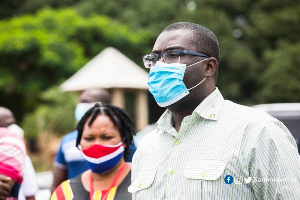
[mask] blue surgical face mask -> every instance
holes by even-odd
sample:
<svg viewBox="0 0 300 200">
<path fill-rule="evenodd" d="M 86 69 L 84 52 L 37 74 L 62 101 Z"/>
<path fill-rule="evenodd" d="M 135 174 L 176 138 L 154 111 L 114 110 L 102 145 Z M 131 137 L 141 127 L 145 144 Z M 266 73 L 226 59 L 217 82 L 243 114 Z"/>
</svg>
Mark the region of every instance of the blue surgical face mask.
<svg viewBox="0 0 300 200">
<path fill-rule="evenodd" d="M 94 103 L 81 103 L 77 104 L 77 105 L 75 109 L 75 118 L 77 122 L 79 122 L 86 112 L 96 104 Z"/>
<path fill-rule="evenodd" d="M 151 69 L 149 74 L 148 81 L 149 91 L 151 92 L 159 106 L 166 107 L 175 103 L 189 94 L 189 90 L 193 89 L 201 84 L 205 81 L 206 77 L 196 85 L 188 89 L 185 85 L 183 81 L 185 71 L 187 67 L 190 67 L 206 60 L 205 59 L 188 66 L 185 64 L 177 63 L 173 63 L 169 64 L 158 61 Z"/>
</svg>

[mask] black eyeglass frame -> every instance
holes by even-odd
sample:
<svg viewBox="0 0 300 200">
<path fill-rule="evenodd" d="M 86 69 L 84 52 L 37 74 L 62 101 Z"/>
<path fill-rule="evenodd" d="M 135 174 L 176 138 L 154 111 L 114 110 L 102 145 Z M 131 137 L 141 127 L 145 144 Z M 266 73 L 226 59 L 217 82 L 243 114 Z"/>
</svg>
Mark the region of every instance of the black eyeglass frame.
<svg viewBox="0 0 300 200">
<path fill-rule="evenodd" d="M 156 62 L 162 58 L 164 59 L 164 55 L 169 52 L 176 52 L 180 55 L 177 56 L 186 55 L 190 55 L 202 57 L 208 58 L 210 57 L 204 54 L 192 51 L 184 50 L 180 49 L 177 49 L 173 50 L 168 50 L 162 53 L 155 53 L 147 54 L 142 57 L 143 59 L 144 66 L 147 68 L 150 68 L 154 66 L 149 66 L 150 62 L 153 62 L 153 60 L 151 60 L 147 59 L 147 57 L 154 55 L 158 55 L 154 58 L 158 60 L 154 61 Z M 147 62 L 149 63 L 146 63 Z M 153 59 L 154 57 L 153 58 L 152 58 Z"/>
</svg>

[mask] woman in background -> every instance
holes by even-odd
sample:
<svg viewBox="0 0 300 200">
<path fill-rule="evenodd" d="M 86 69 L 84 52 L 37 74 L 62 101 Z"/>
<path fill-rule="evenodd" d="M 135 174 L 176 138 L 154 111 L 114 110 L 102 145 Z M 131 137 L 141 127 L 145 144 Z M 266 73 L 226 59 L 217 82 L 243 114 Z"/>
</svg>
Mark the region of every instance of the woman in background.
<svg viewBox="0 0 300 200">
<path fill-rule="evenodd" d="M 70 180 L 65 181 L 61 185 L 57 187 L 51 197 L 51 200 L 67 200 L 71 199 L 76 200 L 83 200 L 87 199 L 94 200 L 110 200 L 114 199 L 131 200 L 131 195 L 127 190 L 131 181 L 130 173 L 131 163 L 126 163 L 124 158 L 129 155 L 130 147 L 132 143 L 135 132 L 132 120 L 125 110 L 111 105 L 102 105 L 98 103 L 93 107 L 87 111 L 78 124 L 77 128 L 78 134 L 76 145 L 80 150 L 83 157 L 88 164 L 90 168 L 82 174 Z"/>
</svg>

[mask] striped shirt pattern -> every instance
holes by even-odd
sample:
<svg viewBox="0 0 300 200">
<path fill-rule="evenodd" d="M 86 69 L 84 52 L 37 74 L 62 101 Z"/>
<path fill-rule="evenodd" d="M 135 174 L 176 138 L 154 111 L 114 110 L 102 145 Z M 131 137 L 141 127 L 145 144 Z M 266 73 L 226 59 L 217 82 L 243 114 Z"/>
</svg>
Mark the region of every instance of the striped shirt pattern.
<svg viewBox="0 0 300 200">
<path fill-rule="evenodd" d="M 132 183 L 128 190 L 132 195 L 134 200 L 192 200 L 246 199 L 273 199 L 300 200 L 300 158 L 294 138 L 286 127 L 279 121 L 262 111 L 236 104 L 223 98 L 217 87 L 207 98 L 202 101 L 192 114 L 183 119 L 180 130 L 177 132 L 173 126 L 172 113 L 168 110 L 161 116 L 157 123 L 157 129 L 144 138 L 133 158 L 132 171 Z M 231 184 L 226 184 L 227 175 L 234 177 L 236 181 Z M 243 178 L 253 177 L 248 185 Z M 242 180 L 240 185 L 236 180 Z"/>
<path fill-rule="evenodd" d="M 116 194 L 117 186 L 116 186 L 112 188 L 108 191 L 107 190 L 103 191 L 95 191 L 93 197 L 94 200 L 114 200 L 115 194 Z"/>
<path fill-rule="evenodd" d="M 52 200 L 72 200 L 74 197 L 72 189 L 70 185 L 70 180 L 66 180 L 56 188 L 55 192 L 52 194 L 51 199 Z M 116 187 L 112 187 L 109 191 L 107 190 L 99 191 L 101 190 L 94 191 L 93 198 L 93 200 L 113 200 L 115 196 L 116 192 L 118 186 L 114 186 Z"/>
<path fill-rule="evenodd" d="M 51 197 L 51 200 L 72 200 L 74 196 L 70 185 L 70 180 L 67 180 L 65 181 L 58 186 L 54 192 Z"/>
<path fill-rule="evenodd" d="M 0 174 L 2 174 L 11 177 L 15 182 L 19 184 L 22 182 L 23 178 L 23 174 L 25 166 L 25 158 L 26 152 L 24 143 L 22 139 L 18 135 L 13 132 L 12 132 L 5 128 L 0 128 Z"/>
<path fill-rule="evenodd" d="M 67 169 L 67 179 L 71 179 L 79 175 L 85 171 L 89 169 L 89 167 L 82 157 L 80 151 L 76 146 L 76 141 L 78 133 L 76 130 L 64 136 L 62 140 L 59 148 L 57 152 L 54 164 L 55 166 L 60 168 Z"/>
</svg>

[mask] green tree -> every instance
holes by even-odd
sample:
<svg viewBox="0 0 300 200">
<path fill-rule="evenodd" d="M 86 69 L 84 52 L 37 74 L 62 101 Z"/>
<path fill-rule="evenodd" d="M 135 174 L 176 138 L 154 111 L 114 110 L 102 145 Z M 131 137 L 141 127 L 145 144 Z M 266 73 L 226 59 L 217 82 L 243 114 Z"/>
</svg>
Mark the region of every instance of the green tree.
<svg viewBox="0 0 300 200">
<path fill-rule="evenodd" d="M 29 15 L 0 22 L 0 72 L 1 76 L 0 83 L 0 91 L 4 99 L 0 99 L 0 103 L 9 107 L 14 107 L 14 105 L 18 105 L 20 109 L 13 110 L 17 118 L 21 119 L 23 112 L 27 112 L 33 110 L 41 101 L 39 97 L 44 90 L 54 84 L 60 83 L 64 78 L 69 76 L 81 67 L 86 61 L 82 47 L 77 42 L 69 40 L 66 34 L 59 34 L 65 30 L 67 30 L 66 25 L 78 22 L 80 19 L 75 12 L 69 10 L 57 12 L 49 10 L 44 10 L 36 16 Z"/>
<path fill-rule="evenodd" d="M 148 1 L 144 0 L 122 1 L 122 3 L 117 3 L 114 1 L 107 3 L 103 0 L 94 0 L 92 1 L 79 3 L 76 7 L 79 12 L 83 15 L 89 15 L 92 13 L 103 13 L 123 23 L 129 24 L 132 27 L 144 28 L 153 32 L 151 48 L 157 36 L 162 30 L 166 26 L 173 22 L 182 21 L 188 21 L 204 25 L 216 33 L 219 39 L 221 50 L 221 57 L 219 82 L 219 86 L 226 97 L 235 101 L 247 103 L 253 101 L 253 94 L 257 91 L 256 74 L 259 70 L 257 62 L 259 62 L 252 50 L 247 44 L 243 36 L 234 33 L 240 31 L 238 22 L 236 24 L 236 17 L 241 16 L 241 11 L 246 8 L 248 2 L 241 2 L 232 0 L 230 4 L 224 1 L 214 1 L 210 0 L 202 1 L 177 1 L 179 0 L 163 1 L 156 0 Z"/>
<path fill-rule="evenodd" d="M 298 67 L 300 64 L 300 58 L 298 55 L 300 51 L 300 43 L 288 43 L 284 42 L 279 44 L 277 48 L 273 50 L 266 51 L 264 58 L 264 63 L 268 63 L 268 68 L 264 71 L 263 76 L 259 79 L 262 84 L 262 86 L 259 98 L 267 102 L 300 102 L 300 86 L 299 82 L 300 78 L 300 71 Z"/>
<path fill-rule="evenodd" d="M 74 0 L 52 1 L 31 0 L 21 1 L 14 0 L 9 2 L 5 0 L 0 10 L 0 17 L 10 17 L 17 14 L 38 12 L 37 14 L 18 17 L 0 22 L 0 91 L 2 96 L 0 103 L 5 106 L 14 105 L 15 111 L 19 112 L 18 116 L 21 120 L 22 113 L 31 111 L 41 103 L 47 101 L 39 97 L 47 88 L 60 83 L 67 78 L 103 49 L 107 46 L 115 46 L 136 62 L 141 65 L 141 55 L 150 52 L 157 36 L 163 28 L 173 22 L 182 21 L 188 21 L 198 23 L 208 27 L 215 33 L 219 39 L 221 50 L 221 59 L 218 86 L 226 98 L 242 103 L 253 104 L 269 102 L 283 102 L 300 101 L 299 74 L 297 68 L 299 61 L 298 57 L 300 36 L 299 32 L 300 14 L 300 2 L 289 0 L 225 0 L 172 0 L 168 1 L 152 0 L 130 0 L 112 1 L 96 0 L 84 1 Z M 72 9 L 55 10 L 49 9 L 37 10 L 45 5 L 56 8 L 72 5 Z M 19 1 L 20 8 L 10 12 L 5 12 L 15 7 Z M 57 101 L 57 106 L 61 105 Z"/>
<path fill-rule="evenodd" d="M 64 134 L 69 132 L 75 129 L 75 119 L 74 114 L 75 106 L 78 100 L 77 94 L 73 93 L 63 93 L 57 86 L 53 86 L 48 89 L 42 93 L 41 97 L 40 97 L 43 101 L 33 113 L 28 113 L 24 119 L 22 126 L 25 131 L 25 136 L 28 138 L 36 138 L 38 134 L 44 132 L 58 134 Z"/>
<path fill-rule="evenodd" d="M 153 44 L 156 37 L 164 27 L 173 22 L 182 21 L 188 21 L 198 23 L 206 26 L 216 33 L 219 39 L 221 50 L 221 57 L 219 82 L 219 86 L 225 97 L 235 101 L 250 104 L 268 102 L 278 102 L 284 100 L 271 92 L 268 95 L 264 94 L 266 91 L 265 87 L 269 87 L 261 77 L 266 77 L 265 73 L 272 69 L 274 63 L 268 60 L 270 52 L 275 52 L 280 51 L 280 43 L 286 43 L 292 45 L 299 44 L 300 2 L 289 0 L 285 1 L 281 0 L 228 0 L 187 0 L 183 1 L 175 0 L 166 1 L 152 0 L 131 0 L 115 1 L 94 0 L 80 2 L 74 7 L 83 15 L 87 16 L 92 13 L 105 14 L 123 23 L 128 24 L 132 27 L 143 28 L 149 30 L 153 33 Z M 300 101 L 299 96 L 295 97 L 294 94 L 288 94 L 284 101 Z M 287 91 L 294 91 L 294 85 L 285 85 Z M 291 78 L 297 80 L 299 77 L 295 74 L 290 74 Z M 272 59 L 279 59 L 277 52 Z M 280 74 L 273 74 L 274 77 Z"/>
<path fill-rule="evenodd" d="M 125 26 L 117 23 L 104 16 L 92 16 L 85 18 L 78 15 L 74 9 L 65 9 L 56 11 L 51 9 L 45 9 L 40 11 L 35 15 L 26 15 L 22 17 L 18 17 L 8 20 L 0 21 L 0 72 L 1 76 L 0 81 L 0 92 L 4 98 L 0 99 L 0 104 L 12 108 L 17 118 L 22 119 L 24 113 L 33 111 L 37 106 L 45 101 L 42 97 L 43 91 L 54 85 L 62 83 L 65 79 L 69 77 L 81 67 L 90 59 L 96 55 L 107 46 L 113 46 L 119 49 L 132 59 L 137 60 L 141 63 L 139 53 L 149 46 L 147 43 L 150 37 L 148 32 L 138 30 L 132 31 Z"/>
<path fill-rule="evenodd" d="M 68 7 L 66 6 L 71 6 L 81 1 L 79 0 L 1 0 L 0 5 L 0 19 L 8 18 L 16 16 L 18 16 L 30 13 L 34 13 L 38 10 L 45 7 L 57 8 Z"/>
<path fill-rule="evenodd" d="M 300 2 L 291 0 L 285 1 L 279 0 L 275 1 L 265 0 L 261 0 L 256 3 L 249 17 L 249 25 L 247 29 L 248 35 L 248 43 L 253 42 L 252 48 L 256 55 L 256 56 L 260 58 L 260 74 L 258 74 L 257 82 L 260 84 L 256 94 L 256 99 L 261 102 L 300 102 L 300 89 L 299 85 L 300 75 L 298 68 L 300 59 L 297 55 L 300 49 L 300 29 L 299 25 L 300 21 Z"/>
</svg>

